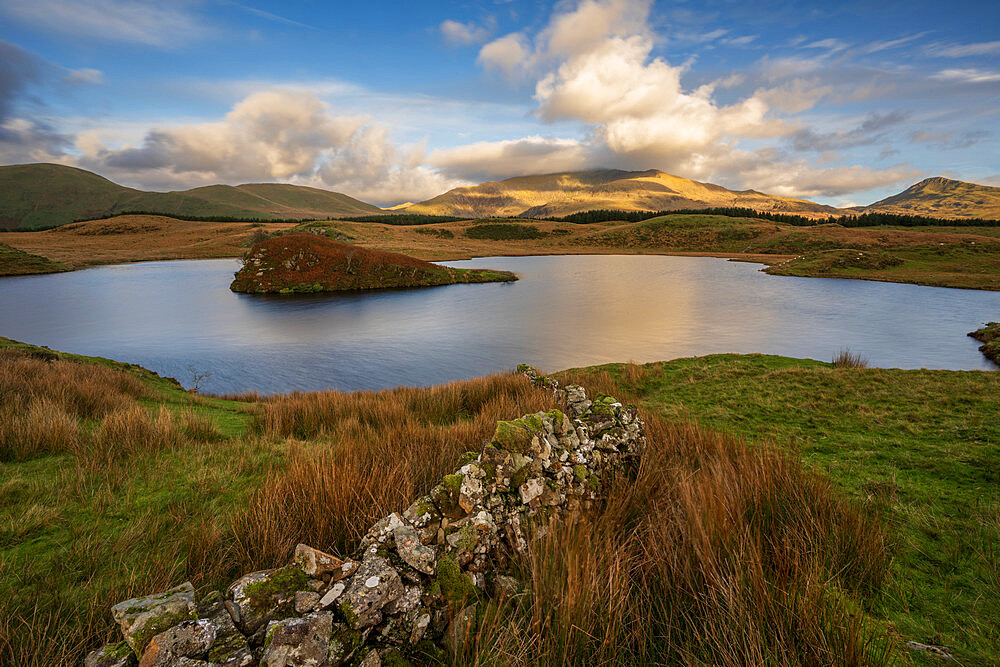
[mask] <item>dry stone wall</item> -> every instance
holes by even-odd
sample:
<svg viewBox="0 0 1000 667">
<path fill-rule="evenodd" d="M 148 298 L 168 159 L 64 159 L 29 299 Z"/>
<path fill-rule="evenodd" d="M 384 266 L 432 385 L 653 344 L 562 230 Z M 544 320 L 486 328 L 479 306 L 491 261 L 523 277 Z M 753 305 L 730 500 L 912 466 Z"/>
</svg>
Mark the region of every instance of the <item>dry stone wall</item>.
<svg viewBox="0 0 1000 667">
<path fill-rule="evenodd" d="M 251 573 L 199 601 L 190 582 L 157 595 L 122 602 L 111 610 L 125 640 L 89 653 L 85 667 L 189 667 L 308 666 L 420 664 L 442 660 L 475 630 L 478 608 L 492 596 L 508 595 L 521 584 L 507 574 L 509 559 L 560 517 L 586 510 L 598 499 L 610 475 L 632 471 L 645 444 L 643 425 L 634 408 L 605 395 L 590 400 L 581 386 L 561 387 L 527 367 L 518 368 L 535 382 L 551 388 L 565 407 L 498 423 L 493 439 L 405 511 L 382 518 L 367 533 L 356 556 L 344 560 L 302 543 L 296 549 L 294 562 L 282 568 Z"/>
</svg>

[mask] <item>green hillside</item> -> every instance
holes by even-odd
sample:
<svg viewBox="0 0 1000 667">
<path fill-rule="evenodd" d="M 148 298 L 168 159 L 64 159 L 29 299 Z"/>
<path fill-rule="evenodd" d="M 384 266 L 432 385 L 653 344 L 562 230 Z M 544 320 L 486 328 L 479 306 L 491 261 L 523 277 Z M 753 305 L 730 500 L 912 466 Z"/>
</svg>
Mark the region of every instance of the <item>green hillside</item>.
<svg viewBox="0 0 1000 667">
<path fill-rule="evenodd" d="M 323 218 L 335 216 L 381 213 L 379 208 L 342 194 L 308 187 L 283 184 L 216 185 L 175 192 L 146 192 L 121 186 L 88 171 L 56 164 L 26 164 L 0 167 L 0 229 L 26 229 L 64 224 L 77 220 L 125 212 L 138 211 L 177 216 L 277 219 L 298 218 Z"/>
</svg>

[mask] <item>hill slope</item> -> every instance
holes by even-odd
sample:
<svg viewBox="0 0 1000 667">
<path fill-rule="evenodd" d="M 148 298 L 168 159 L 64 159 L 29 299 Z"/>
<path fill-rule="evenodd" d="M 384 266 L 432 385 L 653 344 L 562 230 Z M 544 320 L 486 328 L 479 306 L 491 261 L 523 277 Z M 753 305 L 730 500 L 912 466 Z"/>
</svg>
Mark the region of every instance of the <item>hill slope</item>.
<svg viewBox="0 0 1000 667">
<path fill-rule="evenodd" d="M 591 209 L 640 210 L 668 210 L 715 207 L 744 207 L 765 211 L 786 212 L 824 217 L 841 213 L 839 209 L 803 200 L 768 195 L 751 190 L 732 191 L 720 186 L 670 175 L 657 170 L 636 172 L 616 170 L 593 170 L 518 177 L 467 187 L 457 188 L 429 200 L 407 207 L 406 212 L 413 213 L 475 217 L 503 217 L 514 216 L 537 217 L 560 216 Z"/>
<path fill-rule="evenodd" d="M 336 216 L 380 213 L 381 209 L 339 193 L 308 187 L 284 184 L 216 185 L 175 192 L 147 192 L 124 187 L 86 170 L 54 164 L 0 165 L 0 229 L 22 229 L 65 224 L 75 220 L 131 211 L 152 212 L 176 216 L 276 219 L 324 218 Z"/>
<path fill-rule="evenodd" d="M 875 212 L 957 218 L 975 218 L 1000 219 L 1000 188 L 981 185 L 938 177 L 923 180 L 898 194 L 879 201 L 862 209 L 866 212 Z"/>
<path fill-rule="evenodd" d="M 293 232 L 259 242 L 247 253 L 243 265 L 231 285 L 232 291 L 250 293 L 307 293 L 446 285 L 459 283 L 504 282 L 516 280 L 516 276 L 509 272 L 445 267 L 398 253 L 373 250 L 335 241 L 319 234 Z"/>
</svg>

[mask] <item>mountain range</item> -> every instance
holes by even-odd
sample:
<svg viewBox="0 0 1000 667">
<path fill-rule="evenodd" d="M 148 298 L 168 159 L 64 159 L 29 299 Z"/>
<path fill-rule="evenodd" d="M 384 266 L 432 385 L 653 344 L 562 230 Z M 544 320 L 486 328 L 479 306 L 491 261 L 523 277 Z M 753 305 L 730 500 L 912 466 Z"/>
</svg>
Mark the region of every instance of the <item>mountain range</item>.
<svg viewBox="0 0 1000 667">
<path fill-rule="evenodd" d="M 898 194 L 865 207 L 841 209 L 805 200 L 766 194 L 753 190 L 734 191 L 720 186 L 675 176 L 657 170 L 629 171 L 605 169 L 518 177 L 453 189 L 423 202 L 402 204 L 383 209 L 340 193 L 298 185 L 266 183 L 238 185 L 215 185 L 171 192 L 148 192 L 121 186 L 90 171 L 54 164 L 0 165 L 0 229 L 26 229 L 64 224 L 75 220 L 107 216 L 125 212 L 146 212 L 179 217 L 257 219 L 315 219 L 395 213 L 445 215 L 469 218 L 492 217 L 549 217 L 596 209 L 633 210 L 669 210 L 720 207 L 738 207 L 818 218 L 863 212 L 881 212 L 953 218 L 978 218 L 1000 219 L 1000 189 L 938 177 L 924 180 Z"/>
</svg>

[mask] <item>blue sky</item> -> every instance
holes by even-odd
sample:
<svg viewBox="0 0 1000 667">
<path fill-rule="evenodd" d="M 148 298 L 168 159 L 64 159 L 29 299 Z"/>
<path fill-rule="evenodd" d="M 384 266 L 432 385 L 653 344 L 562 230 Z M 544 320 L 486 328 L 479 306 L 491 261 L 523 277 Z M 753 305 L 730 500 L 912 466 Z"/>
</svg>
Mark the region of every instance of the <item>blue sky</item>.
<svg viewBox="0 0 1000 667">
<path fill-rule="evenodd" d="M 601 167 L 660 170 L 700 180 L 842 205 L 869 203 L 931 175 L 1000 186 L 1000 2 L 765 3 L 598 0 L 559 2 L 281 2 L 210 0 L 139 2 L 131 0 L 0 0 L 0 164 L 49 161 L 85 167 L 126 185 L 165 190 L 222 182 L 288 181 L 338 190 L 382 205 L 427 198 L 454 186 L 524 174 Z"/>
</svg>

